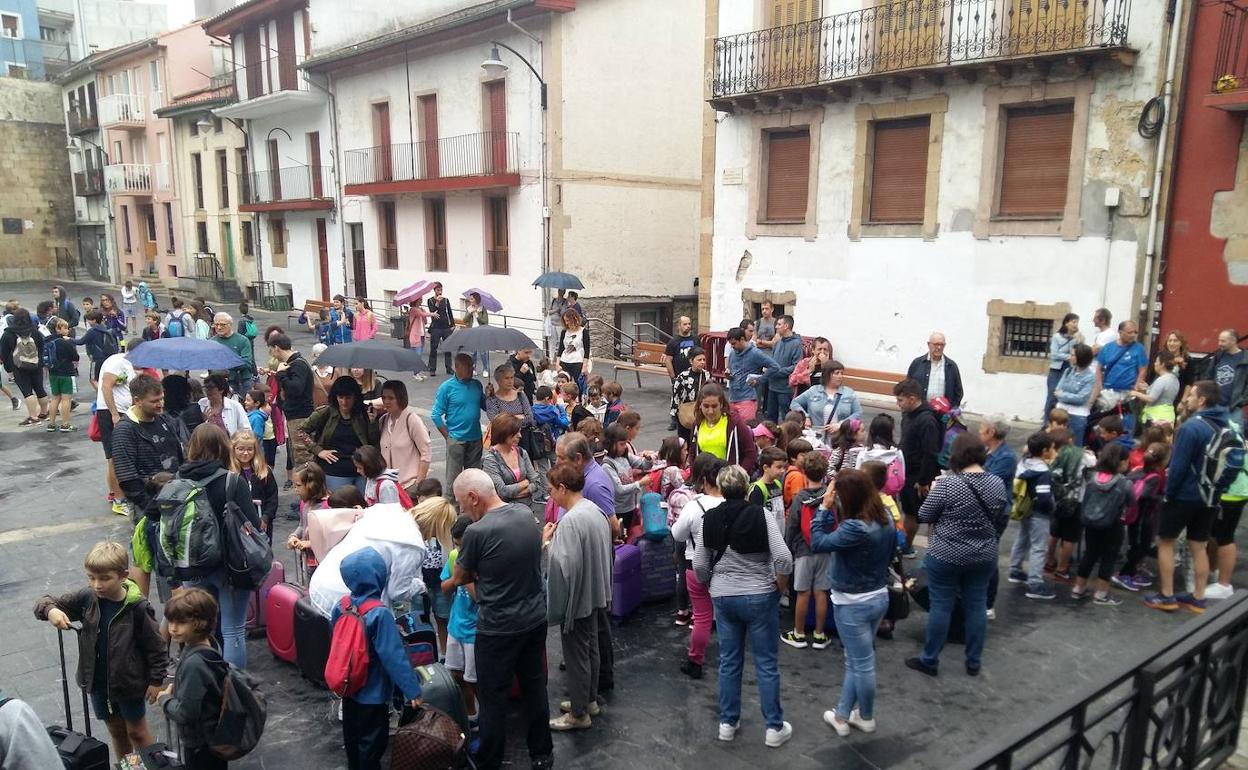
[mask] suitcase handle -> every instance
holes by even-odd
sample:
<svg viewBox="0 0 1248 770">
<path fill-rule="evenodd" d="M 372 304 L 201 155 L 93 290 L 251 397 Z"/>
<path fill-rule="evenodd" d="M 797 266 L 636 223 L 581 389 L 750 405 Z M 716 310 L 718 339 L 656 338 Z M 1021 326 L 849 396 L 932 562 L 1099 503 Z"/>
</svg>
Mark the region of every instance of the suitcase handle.
<svg viewBox="0 0 1248 770">
<path fill-rule="evenodd" d="M 73 728 L 68 679 L 64 640 L 64 631 L 58 628 L 58 645 L 62 678 L 63 699 L 67 729 L 72 732 Z M 82 696 L 84 723 L 85 721 L 85 735 L 92 738 L 87 691 L 85 687 L 79 687 Z M 75 632 L 76 636 L 81 633 L 81 627 L 70 625 L 69 629 Z"/>
</svg>

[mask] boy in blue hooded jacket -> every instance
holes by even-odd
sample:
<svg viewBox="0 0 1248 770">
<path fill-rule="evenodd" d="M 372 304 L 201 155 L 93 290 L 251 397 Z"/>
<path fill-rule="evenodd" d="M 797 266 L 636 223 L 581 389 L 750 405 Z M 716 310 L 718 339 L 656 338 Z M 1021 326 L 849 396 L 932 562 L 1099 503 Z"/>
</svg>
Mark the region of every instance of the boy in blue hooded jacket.
<svg viewBox="0 0 1248 770">
<path fill-rule="evenodd" d="M 392 611 L 385 604 L 370 610 L 363 618 L 369 653 L 368 676 L 362 690 L 343 700 L 342 727 L 348 767 L 352 770 L 379 770 L 389 740 L 389 704 L 396 685 L 415 709 L 421 703 L 421 687 L 405 651 Z M 382 556 L 373 548 L 367 546 L 343 559 L 340 568 L 342 578 L 350 593 L 351 602 L 357 607 L 370 598 L 380 600 L 388 579 L 388 568 Z M 331 616 L 331 625 L 336 624 L 341 614 L 341 608 L 336 605 Z"/>
</svg>

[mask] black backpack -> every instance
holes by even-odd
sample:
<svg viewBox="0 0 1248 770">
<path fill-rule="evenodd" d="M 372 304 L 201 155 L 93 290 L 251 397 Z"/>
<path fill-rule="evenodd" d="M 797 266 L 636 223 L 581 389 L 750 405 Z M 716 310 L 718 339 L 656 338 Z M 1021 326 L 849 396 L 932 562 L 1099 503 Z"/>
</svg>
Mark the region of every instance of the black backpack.
<svg viewBox="0 0 1248 770">
<path fill-rule="evenodd" d="M 239 474 L 230 472 L 227 477 L 225 487 L 226 501 L 221 518 L 221 538 L 224 563 L 228 581 L 234 587 L 253 591 L 258 589 L 270 571 L 273 561 L 272 549 L 265 534 L 254 527 L 233 499 L 235 488 L 240 478 Z"/>
</svg>

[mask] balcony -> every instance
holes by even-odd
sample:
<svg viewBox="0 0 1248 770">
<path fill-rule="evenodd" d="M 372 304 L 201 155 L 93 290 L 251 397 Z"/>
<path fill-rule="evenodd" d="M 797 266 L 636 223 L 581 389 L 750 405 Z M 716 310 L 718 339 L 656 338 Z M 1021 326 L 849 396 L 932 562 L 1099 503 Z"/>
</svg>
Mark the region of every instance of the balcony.
<svg viewBox="0 0 1248 770">
<path fill-rule="evenodd" d="M 88 169 L 90 170 L 75 172 L 73 176 L 74 194 L 80 197 L 99 195 L 104 192 L 104 172 L 100 169 Z"/>
<path fill-rule="evenodd" d="M 271 211 L 326 210 L 333 208 L 331 168 L 326 166 L 309 166 L 303 165 L 267 171 L 252 172 L 244 177 L 241 211 Z"/>
<path fill-rule="evenodd" d="M 1248 10 L 1225 1 L 1221 5 L 1222 13 L 1219 38 L 1215 58 L 1211 91 L 1204 98 L 1204 105 L 1230 111 L 1248 111 L 1248 43 L 1245 39 L 1245 34 L 1248 30 Z"/>
<path fill-rule="evenodd" d="M 714 66 L 711 87 L 711 107 L 723 111 L 777 106 L 781 98 L 799 104 L 807 95 L 815 102 L 849 97 L 852 85 L 878 92 L 886 79 L 907 87 L 911 78 L 935 79 L 950 71 L 974 79 L 976 69 L 987 67 L 1007 71 L 1015 63 L 1046 67 L 1055 62 L 1086 68 L 1088 58 L 1112 56 L 1128 64 L 1134 61 L 1126 42 L 1131 0 L 896 0 L 890 2 L 794 24 L 717 38 L 714 45 Z"/>
<path fill-rule="evenodd" d="M 215 114 L 236 119 L 252 119 L 266 117 L 324 104 L 326 98 L 321 91 L 312 88 L 306 72 L 298 69 L 303 57 L 279 57 L 275 56 L 236 68 L 232 74 L 237 98 L 237 103 L 215 110 Z"/>
<path fill-rule="evenodd" d="M 110 194 L 129 195 L 151 195 L 153 178 L 151 166 L 147 164 L 112 164 L 105 167 L 104 180 L 106 189 Z"/>
<path fill-rule="evenodd" d="M 144 99 L 142 94 L 114 94 L 98 99 L 99 117 L 99 124 L 103 127 L 144 127 L 146 120 L 146 113 L 144 109 Z"/>
<path fill-rule="evenodd" d="M 437 192 L 453 190 L 477 190 L 518 186 L 520 182 L 517 159 L 518 134 L 513 132 L 480 132 L 421 142 L 387 145 L 344 152 L 345 193 L 349 194 L 372 195 L 412 192 Z"/>
<path fill-rule="evenodd" d="M 83 109 L 72 108 L 66 111 L 66 121 L 67 127 L 71 135 L 76 135 L 99 129 L 99 124 L 96 115 L 90 114 Z"/>
</svg>

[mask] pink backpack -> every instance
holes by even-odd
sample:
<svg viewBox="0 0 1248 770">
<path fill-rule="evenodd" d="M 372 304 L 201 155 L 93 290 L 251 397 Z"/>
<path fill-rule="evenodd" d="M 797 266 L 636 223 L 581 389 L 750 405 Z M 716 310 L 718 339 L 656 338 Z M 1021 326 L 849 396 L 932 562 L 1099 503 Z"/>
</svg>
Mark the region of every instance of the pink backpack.
<svg viewBox="0 0 1248 770">
<path fill-rule="evenodd" d="M 904 487 L 904 472 L 900 453 L 890 461 L 887 467 L 886 480 L 881 493 L 892 496 L 898 494 Z"/>
<path fill-rule="evenodd" d="M 685 505 L 690 501 L 698 497 L 700 493 L 692 487 L 683 485 L 676 488 L 670 492 L 666 500 L 668 506 L 667 521 L 669 530 L 674 525 Z"/>
</svg>

